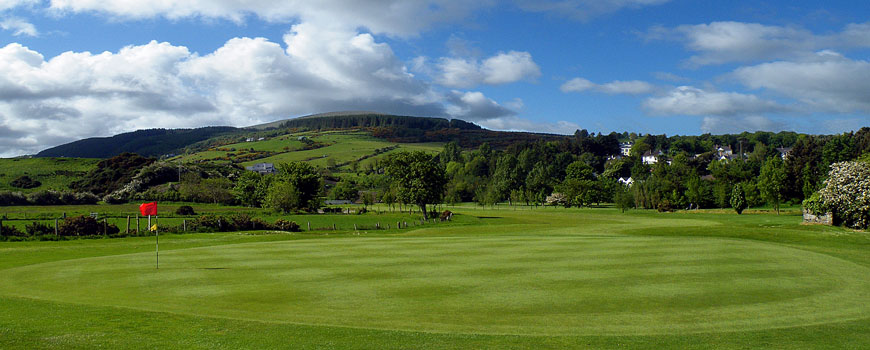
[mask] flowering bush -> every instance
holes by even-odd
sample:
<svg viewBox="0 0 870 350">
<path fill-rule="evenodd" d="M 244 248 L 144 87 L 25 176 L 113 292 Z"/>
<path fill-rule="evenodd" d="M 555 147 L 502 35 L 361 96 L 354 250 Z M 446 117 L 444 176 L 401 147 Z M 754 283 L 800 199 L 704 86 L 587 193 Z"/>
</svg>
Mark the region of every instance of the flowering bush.
<svg viewBox="0 0 870 350">
<path fill-rule="evenodd" d="M 870 164 L 862 162 L 842 162 L 832 164 L 828 178 L 819 193 L 825 206 L 833 210 L 835 219 L 850 227 L 857 228 L 867 228 L 870 223 Z"/>
</svg>

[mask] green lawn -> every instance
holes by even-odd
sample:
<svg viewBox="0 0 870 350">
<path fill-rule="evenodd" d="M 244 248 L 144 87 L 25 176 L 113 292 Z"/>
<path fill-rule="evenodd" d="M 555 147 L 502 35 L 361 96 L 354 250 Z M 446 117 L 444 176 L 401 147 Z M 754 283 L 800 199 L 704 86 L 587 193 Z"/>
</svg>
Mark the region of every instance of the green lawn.
<svg viewBox="0 0 870 350">
<path fill-rule="evenodd" d="M 0 158 L 0 191 L 12 191 L 31 192 L 41 190 L 56 190 L 69 191 L 69 184 L 80 179 L 100 161 L 100 159 L 66 158 Z M 10 186 L 10 182 L 23 174 L 42 183 L 40 187 L 29 189 L 22 189 Z"/>
<path fill-rule="evenodd" d="M 71 241 L 0 243 L 0 348 L 202 348 L 501 349 L 623 348 L 672 349 L 834 349 L 870 347 L 870 242 L 869 234 L 829 227 L 799 225 L 800 216 L 761 213 L 746 215 L 706 212 L 660 214 L 644 211 L 621 213 L 613 209 L 510 208 L 490 209 L 463 206 L 448 208 L 458 213 L 456 222 L 360 234 L 347 229 L 327 235 L 315 233 L 251 235 L 234 233 L 172 235 L 160 236 L 160 270 L 154 268 L 154 237 Z M 400 218 L 408 214 L 318 216 L 345 222 Z"/>
</svg>

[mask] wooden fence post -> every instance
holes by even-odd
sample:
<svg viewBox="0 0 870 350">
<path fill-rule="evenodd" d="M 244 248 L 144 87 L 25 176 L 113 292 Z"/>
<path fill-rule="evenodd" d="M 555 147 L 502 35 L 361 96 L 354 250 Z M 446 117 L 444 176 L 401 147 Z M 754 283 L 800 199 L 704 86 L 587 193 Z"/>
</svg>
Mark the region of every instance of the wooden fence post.
<svg viewBox="0 0 870 350">
<path fill-rule="evenodd" d="M 58 220 L 56 217 L 55 222 L 54 228 L 55 234 L 56 236 L 60 235 L 58 233 Z"/>
<path fill-rule="evenodd" d="M 183 232 L 186 232 L 186 219 L 183 219 Z"/>
<path fill-rule="evenodd" d="M 311 228 L 310 221 L 308 221 L 307 224 L 308 231 L 311 231 Z"/>
<path fill-rule="evenodd" d="M 128 214 L 126 224 L 126 234 L 129 235 L 130 229 L 130 217 Z"/>
</svg>

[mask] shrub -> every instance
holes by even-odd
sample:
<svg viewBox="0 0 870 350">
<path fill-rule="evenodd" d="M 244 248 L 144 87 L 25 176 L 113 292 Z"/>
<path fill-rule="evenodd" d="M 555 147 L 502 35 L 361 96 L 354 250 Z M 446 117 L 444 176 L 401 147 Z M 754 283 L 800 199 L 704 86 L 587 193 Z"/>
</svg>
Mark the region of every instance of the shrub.
<svg viewBox="0 0 870 350">
<path fill-rule="evenodd" d="M 103 226 L 92 217 L 81 215 L 79 216 L 65 218 L 59 225 L 58 230 L 60 235 L 65 236 L 94 235 L 101 234 L 103 233 Z"/>
<path fill-rule="evenodd" d="M 195 219 L 191 224 L 194 229 L 198 231 L 217 231 L 222 230 L 225 224 L 226 220 L 220 216 L 206 215 L 202 215 Z"/>
<path fill-rule="evenodd" d="M 41 186 L 41 182 L 32 179 L 26 175 L 22 175 L 12 180 L 10 183 L 11 186 L 24 189 L 28 189 L 35 188 Z"/>
<path fill-rule="evenodd" d="M 815 215 L 823 215 L 830 211 L 830 208 L 827 207 L 822 199 L 820 194 L 817 192 L 802 202 L 802 207 L 811 213 Z"/>
<path fill-rule="evenodd" d="M 175 212 L 175 214 L 180 215 L 196 215 L 195 211 L 194 210 L 191 206 L 187 205 L 183 205 L 178 208 Z"/>
<path fill-rule="evenodd" d="M 277 219 L 274 225 L 274 228 L 278 230 L 293 232 L 300 232 L 301 230 L 300 226 L 296 223 L 293 221 L 288 221 L 284 219 Z"/>
<path fill-rule="evenodd" d="M 2 225 L 2 223 L 1 222 L 2 228 L 0 228 L 0 236 L 13 237 L 21 237 L 25 236 L 25 233 L 21 231 L 21 230 L 14 226 L 12 226 Z"/>
<path fill-rule="evenodd" d="M 0 192 L 0 206 L 8 206 L 25 205 L 28 203 L 26 197 L 20 192 L 10 192 L 6 191 L 4 192 Z"/>
<path fill-rule="evenodd" d="M 732 192 L 730 202 L 731 205 L 738 214 L 742 214 L 742 211 L 747 208 L 748 205 L 743 188 L 740 184 L 734 186 Z"/>
<path fill-rule="evenodd" d="M 28 235 L 32 236 L 49 235 L 53 235 L 55 232 L 53 226 L 47 224 L 43 224 L 38 222 L 34 222 L 25 226 Z"/>
<path fill-rule="evenodd" d="M 670 200 L 665 199 L 663 200 L 662 200 L 658 203 L 656 208 L 658 212 L 669 212 L 673 211 L 673 207 L 671 202 L 670 201 Z"/>
<path fill-rule="evenodd" d="M 832 209 L 835 221 L 850 227 L 862 229 L 867 228 L 870 223 L 870 164 L 855 161 L 835 163 L 831 165 L 831 170 L 823 188 L 819 192 L 823 202 L 826 206 Z"/>
<path fill-rule="evenodd" d="M 27 199 L 30 204 L 37 205 L 58 205 L 63 204 L 61 200 L 59 192 L 43 190 L 31 193 L 27 195 Z"/>
</svg>

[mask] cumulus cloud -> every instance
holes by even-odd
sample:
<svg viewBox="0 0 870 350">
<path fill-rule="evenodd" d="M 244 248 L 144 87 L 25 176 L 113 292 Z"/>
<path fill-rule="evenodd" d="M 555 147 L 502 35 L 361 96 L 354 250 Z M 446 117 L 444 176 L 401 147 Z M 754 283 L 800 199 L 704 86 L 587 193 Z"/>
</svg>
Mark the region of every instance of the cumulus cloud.
<svg viewBox="0 0 870 350">
<path fill-rule="evenodd" d="M 870 23 L 856 24 L 849 24 L 841 32 L 827 35 L 817 35 L 808 30 L 801 28 L 765 25 L 756 23 L 732 22 L 714 22 L 707 24 L 685 25 L 674 28 L 654 27 L 647 34 L 648 39 L 669 39 L 684 42 L 688 49 L 698 53 L 688 59 L 688 64 L 694 67 L 732 62 L 746 62 L 773 59 L 797 58 L 807 56 L 820 49 L 859 48 L 870 47 Z"/>
<path fill-rule="evenodd" d="M 624 9 L 633 9 L 664 4 L 670 2 L 670 0 L 517 0 L 517 4 L 521 9 L 532 12 L 545 12 L 580 20 L 587 20 L 597 16 L 615 12 Z"/>
<path fill-rule="evenodd" d="M 706 133 L 717 134 L 740 133 L 746 131 L 750 132 L 759 131 L 779 131 L 786 130 L 786 125 L 781 122 L 774 121 L 767 117 L 754 115 L 753 116 L 733 117 L 711 116 L 704 117 L 701 126 L 701 130 Z"/>
<path fill-rule="evenodd" d="M 23 19 L 15 17 L 11 17 L 0 20 L 0 28 L 7 31 L 11 31 L 13 36 L 29 36 L 34 37 L 39 35 L 38 31 L 34 25 Z"/>
<path fill-rule="evenodd" d="M 519 81 L 532 81 L 541 75 L 540 69 L 533 59 L 530 53 L 524 52 L 511 51 L 506 53 L 502 52 L 483 60 L 449 57 L 441 58 L 435 68 L 435 81 L 441 85 L 454 88 L 470 88 L 481 84 L 496 85 L 511 83 Z"/>
<path fill-rule="evenodd" d="M 302 0 L 274 1 L 218 0 L 156 1 L 126 0 L 51 0 L 51 9 L 59 13 L 71 12 L 75 13 L 88 12 L 101 13 L 111 16 L 135 19 L 161 17 L 173 19 L 194 17 L 227 19 L 238 22 L 243 22 L 246 16 L 253 15 L 268 21 L 283 22 L 297 20 L 325 25 L 343 26 L 352 29 L 363 27 L 375 33 L 404 36 L 415 35 L 435 24 L 455 21 L 465 17 L 475 10 L 492 6 L 495 0 L 472 1 L 446 0 L 411 1 L 399 0 L 367 1 L 341 0 L 320 0 L 316 1 Z"/>
<path fill-rule="evenodd" d="M 487 120 L 479 121 L 478 124 L 487 128 L 491 129 L 509 131 L 524 131 L 566 135 L 572 134 L 577 130 L 581 129 L 580 125 L 566 121 L 559 121 L 555 123 L 544 123 L 519 117 L 515 116 L 509 116 Z"/>
<path fill-rule="evenodd" d="M 484 96 L 481 92 L 462 92 L 453 90 L 450 94 L 448 98 L 451 104 L 447 109 L 448 114 L 454 117 L 463 117 L 462 119 L 473 121 L 489 120 L 514 115 L 515 112 L 498 104 L 497 102 Z"/>
<path fill-rule="evenodd" d="M 5 10 L 12 9 L 21 6 L 25 6 L 37 4 L 41 0 L 0 0 L 0 11 Z"/>
<path fill-rule="evenodd" d="M 574 78 L 565 83 L 560 87 L 561 91 L 566 93 L 571 92 L 578 92 L 593 91 L 608 94 L 629 94 L 636 95 L 652 93 L 657 88 L 649 83 L 641 81 L 614 81 L 603 84 L 597 84 L 583 78 Z"/>
<path fill-rule="evenodd" d="M 774 62 L 739 68 L 731 75 L 748 87 L 754 89 L 766 89 L 800 101 L 821 112 L 849 113 L 854 112 L 870 113 L 870 62 L 862 60 L 852 60 L 830 51 L 818 52 L 815 59 L 794 62 L 784 61 Z"/>
<path fill-rule="evenodd" d="M 679 86 L 663 96 L 647 98 L 642 105 L 649 112 L 656 115 L 682 115 L 705 116 L 733 116 L 781 112 L 786 111 L 788 108 L 773 101 L 765 100 L 753 95 L 744 94 L 733 92 L 718 92 L 708 91 L 689 86 Z"/>
<path fill-rule="evenodd" d="M 320 28 L 310 23 L 297 24 L 285 37 L 283 45 L 261 38 L 233 38 L 212 53 L 202 55 L 190 52 L 186 47 L 154 42 L 139 46 L 130 46 L 113 53 L 66 52 L 49 59 L 37 52 L 19 44 L 10 44 L 0 48 L 0 126 L 6 127 L 0 145 L 5 156 L 36 152 L 46 147 L 86 137 L 104 136 L 137 129 L 159 127 L 173 128 L 212 125 L 246 126 L 292 116 L 334 110 L 367 110 L 410 115 L 445 116 L 476 120 L 504 117 L 515 113 L 478 92 L 439 92 L 426 82 L 414 77 L 386 44 L 376 42 L 371 35 L 341 28 Z"/>
</svg>

